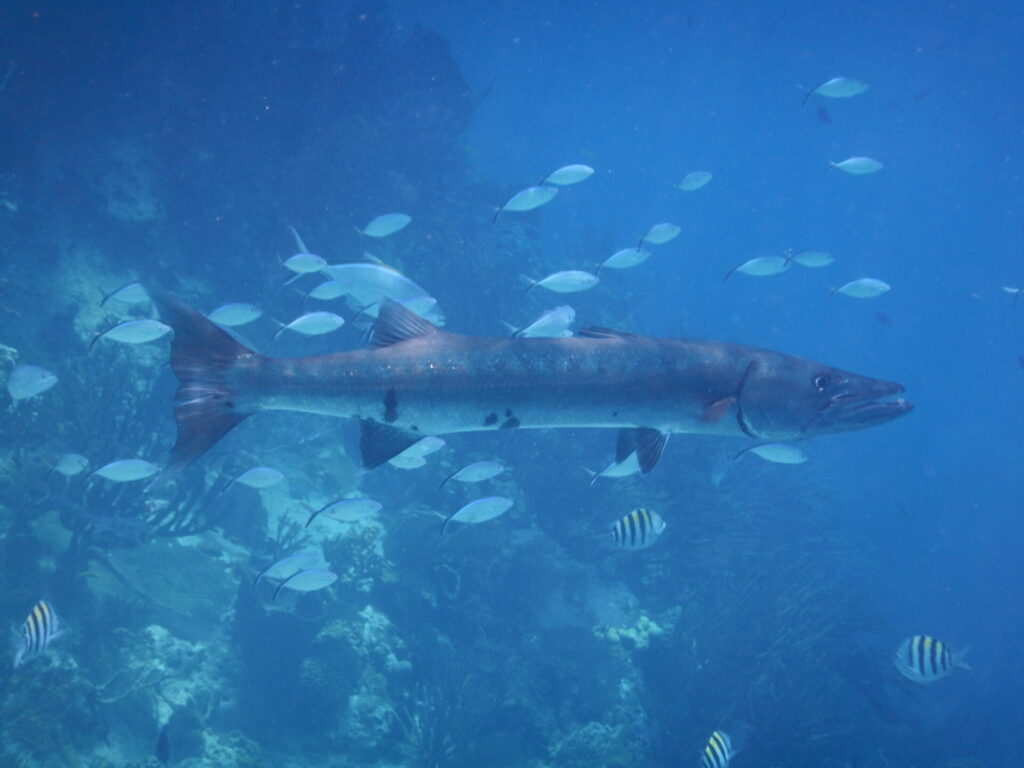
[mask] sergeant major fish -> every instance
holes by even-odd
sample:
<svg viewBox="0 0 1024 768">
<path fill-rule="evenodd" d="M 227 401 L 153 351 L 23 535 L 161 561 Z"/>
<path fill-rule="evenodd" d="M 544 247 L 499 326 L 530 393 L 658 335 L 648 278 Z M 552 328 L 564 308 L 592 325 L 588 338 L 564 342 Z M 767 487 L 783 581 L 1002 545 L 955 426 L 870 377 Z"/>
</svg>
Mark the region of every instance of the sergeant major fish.
<svg viewBox="0 0 1024 768">
<path fill-rule="evenodd" d="M 723 731 L 715 730 L 708 741 L 701 758 L 701 768 L 727 768 L 732 759 L 738 750 L 734 745 L 733 739 Z"/>
<path fill-rule="evenodd" d="M 162 317 L 175 329 L 170 365 L 181 383 L 174 403 L 178 437 L 167 466 L 150 487 L 175 476 L 245 418 L 260 411 L 281 410 L 360 418 L 360 447 L 365 468 L 379 467 L 427 435 L 518 429 L 601 427 L 619 429 L 616 462 L 636 451 L 641 473 L 648 474 L 658 461 L 670 433 L 692 433 L 744 437 L 762 441 L 787 441 L 881 425 L 912 410 L 910 404 L 897 396 L 904 387 L 782 353 L 714 341 L 649 338 L 602 328 L 585 328 L 572 338 L 480 338 L 449 334 L 393 302 L 384 302 L 373 329 L 370 348 L 305 358 L 269 358 L 245 347 L 205 317 L 168 296 L 156 298 Z"/>
<path fill-rule="evenodd" d="M 614 546 L 621 549 L 632 550 L 644 549 L 654 544 L 667 527 L 665 522 L 658 513 L 644 508 L 637 508 L 612 524 L 611 537 Z"/>
<path fill-rule="evenodd" d="M 946 677 L 958 667 L 971 669 L 963 660 L 966 653 L 966 649 L 958 653 L 953 653 L 946 643 L 926 635 L 916 635 L 902 642 L 894 658 L 894 664 L 903 675 L 916 682 L 927 683 Z"/>
<path fill-rule="evenodd" d="M 61 634 L 58 616 L 46 600 L 40 600 L 33 608 L 24 623 L 14 662 L 15 669 L 30 660 L 39 656 L 45 652 L 51 642 Z"/>
</svg>

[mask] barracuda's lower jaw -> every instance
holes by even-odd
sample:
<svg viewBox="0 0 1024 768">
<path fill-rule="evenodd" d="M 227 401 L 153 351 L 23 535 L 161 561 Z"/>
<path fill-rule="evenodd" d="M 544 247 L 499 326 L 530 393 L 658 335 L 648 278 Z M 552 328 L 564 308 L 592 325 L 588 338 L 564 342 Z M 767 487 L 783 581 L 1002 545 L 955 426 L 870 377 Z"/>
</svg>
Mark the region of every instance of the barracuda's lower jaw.
<svg viewBox="0 0 1024 768">
<path fill-rule="evenodd" d="M 822 415 L 822 425 L 827 424 L 837 431 L 867 428 L 888 422 L 905 414 L 913 409 L 913 404 L 901 397 L 894 397 L 904 392 L 904 387 L 898 384 L 886 382 L 878 382 L 870 390 L 860 393 L 848 393 L 836 397 Z"/>
</svg>

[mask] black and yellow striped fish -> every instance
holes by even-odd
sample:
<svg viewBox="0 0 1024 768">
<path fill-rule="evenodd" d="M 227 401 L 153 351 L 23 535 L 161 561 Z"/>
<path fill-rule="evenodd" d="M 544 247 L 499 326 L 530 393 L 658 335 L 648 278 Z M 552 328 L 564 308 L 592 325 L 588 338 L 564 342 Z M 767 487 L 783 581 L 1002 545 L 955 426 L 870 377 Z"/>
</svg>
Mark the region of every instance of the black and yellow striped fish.
<svg viewBox="0 0 1024 768">
<path fill-rule="evenodd" d="M 44 600 L 40 600 L 32 609 L 23 626 L 21 640 L 16 655 L 14 663 L 15 668 L 40 655 L 46 650 L 50 642 L 58 636 L 60 623 L 57 615 L 50 605 Z"/>
<path fill-rule="evenodd" d="M 614 523 L 611 530 L 612 542 L 616 547 L 626 549 L 641 549 L 651 546 L 666 528 L 666 523 L 657 513 L 644 508 L 637 508 Z"/>
<path fill-rule="evenodd" d="M 724 732 L 716 730 L 712 734 L 702 756 L 701 763 L 701 768 L 726 768 L 735 753 L 731 738 Z"/>
<path fill-rule="evenodd" d="M 916 635 L 905 640 L 900 646 L 894 659 L 895 664 L 902 674 L 916 682 L 927 683 L 946 677 L 957 667 L 971 669 L 963 661 L 966 650 L 954 654 L 945 643 L 927 635 Z"/>
</svg>

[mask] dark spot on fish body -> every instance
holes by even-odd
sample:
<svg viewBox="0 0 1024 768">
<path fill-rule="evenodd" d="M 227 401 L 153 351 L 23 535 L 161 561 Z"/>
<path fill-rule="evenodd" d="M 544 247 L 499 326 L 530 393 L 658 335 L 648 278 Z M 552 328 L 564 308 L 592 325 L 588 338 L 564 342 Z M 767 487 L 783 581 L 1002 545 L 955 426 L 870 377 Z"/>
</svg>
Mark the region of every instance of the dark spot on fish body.
<svg viewBox="0 0 1024 768">
<path fill-rule="evenodd" d="M 512 416 L 502 423 L 500 427 L 502 429 L 509 429 L 516 428 L 520 426 L 520 421 L 516 417 Z"/>
<path fill-rule="evenodd" d="M 392 423 L 398 420 L 397 401 L 397 396 L 394 388 L 390 388 L 383 399 L 384 409 L 384 421 L 387 423 Z"/>
<path fill-rule="evenodd" d="M 498 415 L 495 413 L 491 413 L 484 419 L 483 424 L 485 426 L 491 426 L 495 425 L 498 421 Z"/>
</svg>

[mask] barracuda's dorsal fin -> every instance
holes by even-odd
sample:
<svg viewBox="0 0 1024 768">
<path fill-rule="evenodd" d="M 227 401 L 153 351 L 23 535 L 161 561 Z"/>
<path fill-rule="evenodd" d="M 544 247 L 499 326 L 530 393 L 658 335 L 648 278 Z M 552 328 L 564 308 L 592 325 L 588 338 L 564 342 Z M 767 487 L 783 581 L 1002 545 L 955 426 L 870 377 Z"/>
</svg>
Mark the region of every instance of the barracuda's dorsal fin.
<svg viewBox="0 0 1024 768">
<path fill-rule="evenodd" d="M 577 331 L 576 335 L 583 338 L 604 339 L 632 339 L 641 338 L 639 335 L 627 332 L 601 327 L 585 327 Z"/>
<path fill-rule="evenodd" d="M 616 462 L 621 463 L 635 450 L 642 475 L 648 474 L 654 467 L 660 458 L 669 436 L 654 428 L 640 427 L 642 428 L 623 428 L 619 430 L 616 454 Z"/>
<path fill-rule="evenodd" d="M 377 318 L 373 326 L 369 343 L 372 348 L 381 348 L 415 338 L 443 334 L 436 326 L 391 299 L 385 299 L 381 304 Z"/>
</svg>

